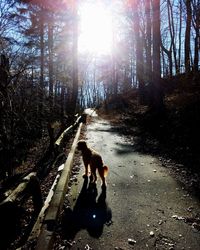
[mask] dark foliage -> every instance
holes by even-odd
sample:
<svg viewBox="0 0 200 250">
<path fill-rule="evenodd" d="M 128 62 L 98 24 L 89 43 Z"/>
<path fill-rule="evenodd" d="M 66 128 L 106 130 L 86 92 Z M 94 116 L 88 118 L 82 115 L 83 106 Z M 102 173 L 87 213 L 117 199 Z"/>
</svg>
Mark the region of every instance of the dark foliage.
<svg viewBox="0 0 200 250">
<path fill-rule="evenodd" d="M 199 166 L 200 160 L 199 156 L 200 154 L 200 135 L 199 131 L 200 123 L 200 89 L 196 78 L 191 74 L 190 76 L 186 75 L 180 75 L 169 80 L 163 80 L 163 88 L 165 96 L 165 108 L 160 113 L 148 106 L 139 104 L 138 100 L 139 98 L 135 91 L 120 96 L 115 100 L 111 100 L 107 104 L 107 113 L 113 112 L 115 109 L 119 118 L 123 125 L 119 130 L 126 134 L 132 134 L 134 137 L 135 147 L 139 150 L 159 155 L 165 155 L 176 160 L 176 161 L 185 165 L 193 172 L 200 172 Z M 117 108 L 116 102 L 121 107 Z"/>
</svg>

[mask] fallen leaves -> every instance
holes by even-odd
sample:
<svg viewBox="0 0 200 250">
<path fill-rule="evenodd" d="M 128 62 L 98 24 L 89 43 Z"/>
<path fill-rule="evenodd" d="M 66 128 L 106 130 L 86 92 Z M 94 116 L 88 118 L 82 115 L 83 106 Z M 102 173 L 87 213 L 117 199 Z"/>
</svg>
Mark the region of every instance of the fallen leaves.
<svg viewBox="0 0 200 250">
<path fill-rule="evenodd" d="M 159 234 L 157 237 L 157 238 L 155 242 L 156 249 L 166 249 L 171 250 L 175 249 L 175 246 L 176 244 L 173 239 L 170 239 L 169 237 Z"/>
<path fill-rule="evenodd" d="M 185 217 L 180 216 L 176 215 L 174 215 L 171 217 L 177 220 L 185 220 Z"/>
<path fill-rule="evenodd" d="M 84 249 L 87 250 L 92 250 L 92 249 L 87 243 Z"/>
<path fill-rule="evenodd" d="M 152 237 L 154 237 L 155 233 L 152 231 L 150 231 L 149 235 Z"/>
<path fill-rule="evenodd" d="M 136 244 L 136 240 L 130 238 L 129 237 L 128 242 L 130 245 L 135 245 Z"/>
<path fill-rule="evenodd" d="M 181 220 L 191 225 L 192 228 L 197 231 L 200 231 L 200 218 L 198 217 L 194 218 L 196 217 L 186 217 L 175 215 L 174 215 L 171 217 L 177 220 Z"/>
</svg>

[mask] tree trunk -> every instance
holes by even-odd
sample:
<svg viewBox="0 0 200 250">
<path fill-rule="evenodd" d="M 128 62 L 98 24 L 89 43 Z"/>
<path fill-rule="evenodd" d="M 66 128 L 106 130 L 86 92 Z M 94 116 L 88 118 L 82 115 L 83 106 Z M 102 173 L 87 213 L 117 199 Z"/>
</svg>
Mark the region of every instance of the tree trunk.
<svg viewBox="0 0 200 250">
<path fill-rule="evenodd" d="M 200 1 L 198 0 L 195 7 L 194 19 L 195 23 L 194 25 L 195 33 L 194 50 L 194 72 L 196 73 L 198 72 L 199 56 L 199 46 L 200 38 L 199 40 L 200 32 L 199 30 L 200 26 Z"/>
<path fill-rule="evenodd" d="M 77 100 L 78 94 L 78 18 L 77 9 L 77 5 L 76 1 L 73 1 L 73 16 L 74 20 L 73 21 L 73 52 L 72 50 L 73 56 L 73 68 L 72 83 L 73 81 L 72 93 L 71 106 L 70 111 L 72 114 L 75 113 Z"/>
<path fill-rule="evenodd" d="M 173 73 L 173 68 L 172 53 L 172 43 L 170 46 L 169 50 L 166 49 L 162 43 L 161 41 L 161 47 L 163 52 L 165 52 L 168 58 L 169 64 L 169 76 L 172 77 Z"/>
<path fill-rule="evenodd" d="M 43 97 L 44 81 L 44 19 L 43 12 L 41 9 L 41 15 L 40 32 L 40 87 L 38 92 L 39 96 L 39 109 L 38 111 L 41 115 L 43 108 Z"/>
<path fill-rule="evenodd" d="M 48 45 L 49 61 L 49 66 L 48 64 L 49 68 L 49 100 L 50 112 L 54 111 L 53 110 L 53 23 L 52 22 L 53 16 L 50 21 L 49 19 L 48 28 Z"/>
<path fill-rule="evenodd" d="M 186 11 L 187 15 L 186 22 L 185 41 L 185 71 L 187 75 L 190 71 L 190 40 L 191 28 L 192 12 L 191 6 L 191 2 L 190 0 L 186 0 L 185 2 L 186 6 Z"/>
<path fill-rule="evenodd" d="M 112 32 L 112 43 L 113 51 L 111 59 L 112 61 L 112 81 L 113 93 L 114 97 L 117 97 L 118 91 L 118 86 L 117 71 L 117 58 L 116 54 L 115 54 L 117 50 L 116 45 L 116 37 L 114 32 Z"/>
<path fill-rule="evenodd" d="M 195 73 L 198 72 L 198 68 L 199 56 L 199 30 L 197 27 L 195 41 L 194 56 L 194 71 Z"/>
<path fill-rule="evenodd" d="M 145 7 L 146 25 L 146 45 L 147 43 L 146 50 L 146 67 L 147 81 L 148 83 L 152 81 L 152 66 L 151 49 L 151 13 L 150 8 L 151 8 L 150 4 L 150 0 L 146 0 L 145 3 Z"/>
<path fill-rule="evenodd" d="M 180 0 L 179 3 L 179 9 L 180 13 L 179 22 L 179 45 L 178 49 L 179 47 L 178 52 L 178 64 L 179 74 L 181 71 L 181 52 L 182 46 L 180 45 L 182 45 L 181 41 L 182 35 L 182 0 Z"/>
<path fill-rule="evenodd" d="M 155 108 L 158 112 L 162 110 L 163 108 L 163 95 L 161 87 L 161 70 L 160 51 L 161 43 L 160 24 L 160 0 L 154 0 L 152 1 L 153 17 L 153 73 L 152 92 L 153 98 L 152 102 L 153 108 Z"/>
<path fill-rule="evenodd" d="M 62 84 L 61 87 L 61 117 L 63 117 L 65 113 L 65 108 L 64 107 L 65 103 L 64 98 L 65 100 L 65 88 Z"/>
<path fill-rule="evenodd" d="M 154 0 L 152 1 L 153 5 L 153 76 L 155 80 L 160 79 L 161 75 L 161 71 L 160 56 L 161 37 L 160 32 L 160 0 Z"/>
<path fill-rule="evenodd" d="M 174 62 L 175 66 L 176 74 L 178 73 L 178 66 L 176 52 L 175 37 L 174 23 L 174 19 L 173 14 L 172 5 L 170 0 L 168 0 L 167 3 L 168 10 L 169 24 L 169 28 L 171 39 L 172 49 L 174 58 Z"/>
<path fill-rule="evenodd" d="M 143 102 L 144 100 L 144 90 L 143 67 L 143 42 L 144 42 L 140 34 L 140 29 L 139 24 L 140 26 L 139 19 L 138 11 L 139 9 L 139 0 L 135 0 L 134 9 L 133 8 L 134 20 L 134 31 L 136 47 L 136 74 L 138 82 L 139 87 L 140 101 Z"/>
</svg>

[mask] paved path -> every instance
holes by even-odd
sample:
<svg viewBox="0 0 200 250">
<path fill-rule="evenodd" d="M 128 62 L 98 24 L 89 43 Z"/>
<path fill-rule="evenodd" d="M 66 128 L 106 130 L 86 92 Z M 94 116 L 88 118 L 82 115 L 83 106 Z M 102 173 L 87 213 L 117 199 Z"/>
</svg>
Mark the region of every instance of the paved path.
<svg viewBox="0 0 200 250">
<path fill-rule="evenodd" d="M 186 217 L 193 217 L 200 212 L 200 202 L 186 192 L 170 175 L 168 169 L 162 167 L 159 160 L 149 155 L 145 155 L 134 151 L 134 145 L 116 132 L 109 122 L 96 117 L 94 121 L 87 127 L 86 135 L 88 144 L 100 153 L 103 157 L 105 164 L 109 166 L 110 170 L 107 180 L 107 188 L 106 192 L 102 191 L 100 185 L 100 180 L 97 184 L 97 191 L 94 187 L 89 189 L 82 177 L 83 170 L 80 172 L 78 178 L 78 185 L 72 186 L 74 201 L 74 222 L 77 226 L 74 230 L 74 243 L 71 249 L 90 249 L 90 247 L 95 250 L 126 249 L 189 249 L 196 250 L 200 249 L 200 232 L 195 229 L 195 224 L 186 223 L 183 219 Z"/>
</svg>

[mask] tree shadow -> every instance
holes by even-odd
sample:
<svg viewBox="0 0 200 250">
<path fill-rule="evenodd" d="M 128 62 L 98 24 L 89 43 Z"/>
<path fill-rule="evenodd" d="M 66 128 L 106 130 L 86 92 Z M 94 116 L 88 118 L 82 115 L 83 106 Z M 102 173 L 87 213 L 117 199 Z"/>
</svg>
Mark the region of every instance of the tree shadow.
<svg viewBox="0 0 200 250">
<path fill-rule="evenodd" d="M 88 231 L 89 235 L 95 238 L 99 238 L 103 232 L 104 224 L 110 225 L 111 220 L 112 218 L 112 214 L 111 209 L 107 206 L 106 199 L 106 187 L 102 187 L 102 192 L 97 199 L 98 193 L 96 184 L 92 183 L 88 183 L 88 178 L 85 178 L 81 191 L 79 195 L 76 203 L 73 209 L 67 207 L 64 212 L 62 223 L 63 237 L 70 240 L 74 239 L 75 235 L 82 229 L 86 229 Z"/>
<path fill-rule="evenodd" d="M 118 143 L 120 142 L 116 143 L 117 147 L 115 149 L 116 154 L 120 155 L 124 155 L 131 154 L 134 152 L 135 152 L 135 145 L 131 144 L 123 143 Z"/>
</svg>

